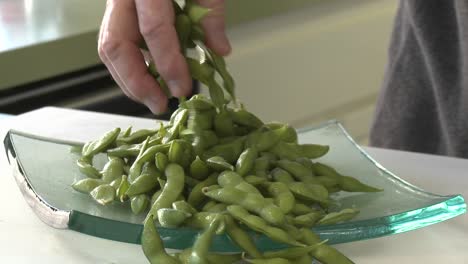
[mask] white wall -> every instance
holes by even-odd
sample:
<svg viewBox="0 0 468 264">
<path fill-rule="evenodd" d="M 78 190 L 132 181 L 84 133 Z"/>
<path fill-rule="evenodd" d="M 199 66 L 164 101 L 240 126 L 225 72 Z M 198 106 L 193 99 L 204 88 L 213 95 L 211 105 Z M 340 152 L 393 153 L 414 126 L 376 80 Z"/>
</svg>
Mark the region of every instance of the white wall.
<svg viewBox="0 0 468 264">
<path fill-rule="evenodd" d="M 275 120 L 289 123 L 298 128 L 319 123 L 329 119 L 337 119 L 342 121 L 353 137 L 363 144 L 366 143 L 369 124 L 384 71 L 388 44 L 395 12 L 398 1 L 375 0 L 371 1 L 323 1 L 302 9 L 230 28 L 229 33 L 234 52 L 227 60 L 234 77 L 237 81 L 237 95 L 245 104 L 249 110 L 257 114 L 266 121 Z"/>
</svg>

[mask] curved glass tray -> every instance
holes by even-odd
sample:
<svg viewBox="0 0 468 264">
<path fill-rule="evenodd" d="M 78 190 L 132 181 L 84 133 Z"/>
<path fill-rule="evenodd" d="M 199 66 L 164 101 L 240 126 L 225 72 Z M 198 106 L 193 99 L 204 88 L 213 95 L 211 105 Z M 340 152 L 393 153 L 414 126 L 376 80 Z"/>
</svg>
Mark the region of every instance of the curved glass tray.
<svg viewBox="0 0 468 264">
<path fill-rule="evenodd" d="M 330 121 L 318 127 L 299 130 L 299 139 L 301 143 L 317 143 L 330 145 L 330 152 L 320 160 L 333 166 L 339 171 L 356 178 L 368 184 L 385 189 L 378 193 L 338 193 L 335 198 L 339 201 L 335 209 L 354 207 L 360 208 L 360 214 L 350 222 L 313 228 L 323 239 L 328 239 L 330 244 L 342 243 L 390 235 L 417 229 L 449 219 L 464 213 L 467 209 L 462 195 L 439 195 L 426 192 L 404 181 L 383 167 L 361 149 L 337 121 Z M 133 216 L 128 204 L 117 203 L 106 206 L 97 205 L 88 195 L 84 195 L 73 190 L 70 184 L 84 177 L 79 172 L 75 163 L 77 156 L 71 152 L 71 147 L 80 143 L 67 142 L 23 133 L 19 131 L 9 131 L 4 141 L 10 163 L 14 169 L 16 181 L 26 200 L 39 218 L 51 227 L 69 229 L 99 237 L 131 243 L 139 243 L 144 215 Z M 188 228 L 158 228 L 166 248 L 181 249 L 191 246 L 199 231 Z M 220 252 L 234 252 L 241 250 L 225 235 L 217 235 L 214 240 L 212 250 Z M 286 247 L 285 245 L 274 242 L 263 235 L 252 233 L 252 237 L 260 250 L 272 250 Z"/>
</svg>

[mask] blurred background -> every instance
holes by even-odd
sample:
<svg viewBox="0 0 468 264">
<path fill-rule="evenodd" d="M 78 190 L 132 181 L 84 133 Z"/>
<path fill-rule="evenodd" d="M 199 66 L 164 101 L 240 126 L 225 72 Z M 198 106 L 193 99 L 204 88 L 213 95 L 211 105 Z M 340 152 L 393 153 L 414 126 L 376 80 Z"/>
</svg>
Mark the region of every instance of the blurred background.
<svg viewBox="0 0 468 264">
<path fill-rule="evenodd" d="M 236 81 L 238 98 L 252 111 L 265 121 L 281 121 L 299 128 L 316 125 L 330 119 L 336 119 L 342 122 L 353 137 L 361 144 L 367 144 L 368 131 L 384 72 L 388 45 L 398 1 L 378 0 L 255 0 L 226 0 L 228 32 L 233 48 L 232 55 L 227 58 L 228 65 Z M 146 108 L 126 98 L 113 81 L 97 54 L 97 34 L 105 6 L 105 0 L 0 0 L 0 113 L 16 115 L 45 106 L 55 106 L 135 116 L 153 117 Z M 199 92 L 206 93 L 202 86 Z"/>
</svg>

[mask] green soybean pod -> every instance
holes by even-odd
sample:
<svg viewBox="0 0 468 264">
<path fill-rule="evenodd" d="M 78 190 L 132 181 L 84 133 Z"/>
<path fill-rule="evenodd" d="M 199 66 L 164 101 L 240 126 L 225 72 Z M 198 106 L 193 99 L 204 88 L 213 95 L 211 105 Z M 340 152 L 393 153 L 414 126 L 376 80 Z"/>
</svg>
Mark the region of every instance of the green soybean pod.
<svg viewBox="0 0 468 264">
<path fill-rule="evenodd" d="M 204 194 L 212 199 L 216 200 L 223 203 L 233 205 L 238 205 L 247 210 L 259 215 L 268 222 L 274 225 L 279 226 L 285 223 L 285 219 L 284 214 L 281 209 L 272 203 L 268 202 L 263 196 L 256 193 L 249 193 L 230 186 L 226 187 L 209 191 L 204 191 Z"/>
<path fill-rule="evenodd" d="M 125 158 L 138 156 L 139 152 L 140 152 L 141 144 L 129 144 L 131 145 L 124 144 L 126 145 L 122 145 L 115 148 L 109 149 L 107 151 L 108 156 Z"/>
<path fill-rule="evenodd" d="M 297 144 L 293 143 L 288 143 L 281 141 L 279 141 L 270 151 L 281 159 L 294 160 L 300 157 L 301 157 L 301 155 L 297 148 Z"/>
<path fill-rule="evenodd" d="M 311 251 L 317 247 L 317 244 L 313 244 L 315 245 L 311 245 L 304 247 L 290 247 L 285 249 L 273 251 L 268 251 L 263 253 L 264 258 L 280 258 L 291 259 L 298 258 L 304 255 L 306 255 Z"/>
<path fill-rule="evenodd" d="M 91 197 L 98 203 L 102 205 L 106 205 L 110 203 L 114 200 L 116 194 L 116 190 L 111 186 L 107 184 L 102 184 L 93 189 L 90 193 Z"/>
<path fill-rule="evenodd" d="M 184 109 L 197 110 L 201 111 L 206 110 L 211 110 L 215 108 L 212 102 L 206 98 L 201 96 L 196 96 L 196 95 L 191 98 L 191 99 L 180 104 L 180 108 L 178 109 Z M 196 61 L 192 63 L 198 63 Z"/>
<path fill-rule="evenodd" d="M 195 40 L 204 41 L 205 39 L 205 35 L 203 30 L 199 25 L 193 24 L 192 25 L 191 32 L 190 36 L 190 39 Z"/>
<path fill-rule="evenodd" d="M 313 263 L 313 259 L 311 255 L 307 254 L 306 254 L 297 258 L 291 259 L 291 262 L 295 264 L 309 264 Z"/>
<path fill-rule="evenodd" d="M 189 110 L 189 116 L 187 122 L 187 128 L 192 130 L 195 131 L 208 130 L 212 129 L 214 116 L 216 112 L 212 109 L 200 111 L 201 110 L 195 110 L 191 109 L 193 110 Z"/>
<path fill-rule="evenodd" d="M 219 203 L 213 200 L 209 200 L 209 201 L 205 203 L 201 210 L 202 211 L 208 211 L 209 209 Z M 206 189 L 206 188 L 207 187 L 203 188 Z"/>
<path fill-rule="evenodd" d="M 126 193 L 130 185 L 130 184 L 126 175 L 123 175 L 119 186 L 116 191 L 117 198 L 122 202 L 124 202 L 127 197 Z"/>
<path fill-rule="evenodd" d="M 82 152 L 82 156 L 89 157 L 91 157 L 101 152 L 105 151 L 108 147 L 112 145 L 118 136 L 120 132 L 120 128 L 116 128 L 112 130 L 108 132 L 107 132 L 98 139 L 94 141 L 88 142 L 83 148 Z"/>
<path fill-rule="evenodd" d="M 231 171 L 225 171 L 221 173 L 220 174 L 217 180 L 218 184 L 223 187 L 230 186 L 234 187 L 240 183 L 244 182 L 244 179 L 238 173 Z"/>
<path fill-rule="evenodd" d="M 268 181 L 268 179 L 264 177 L 260 177 L 255 175 L 248 175 L 244 177 L 244 180 L 248 183 L 255 186 L 259 185 Z"/>
<path fill-rule="evenodd" d="M 156 167 L 154 162 L 146 162 L 142 167 L 141 174 L 148 174 L 156 178 L 158 178 L 162 176 L 161 170 L 160 172 Z"/>
<path fill-rule="evenodd" d="M 236 165 L 235 169 L 238 174 L 242 176 L 244 176 L 250 171 L 251 171 L 254 166 L 255 162 L 255 158 L 256 159 L 258 155 L 258 151 L 254 148 L 251 147 L 244 150 L 240 155 L 236 163 Z"/>
<path fill-rule="evenodd" d="M 166 166 L 165 173 L 167 181 L 161 193 L 152 206 L 150 210 L 150 214 L 156 214 L 158 209 L 165 208 L 170 208 L 173 202 L 177 201 L 177 199 L 181 194 L 183 190 L 184 186 L 185 175 L 184 170 L 180 165 L 171 163 Z"/>
<path fill-rule="evenodd" d="M 129 126 L 126 130 L 121 132 L 119 135 L 120 138 L 120 136 L 123 137 L 127 137 L 131 135 L 132 130 L 132 126 Z"/>
<path fill-rule="evenodd" d="M 272 183 L 268 183 L 264 184 L 268 192 L 274 199 L 274 203 L 282 210 L 284 214 L 288 214 L 293 208 L 295 203 L 295 198 L 294 196 L 286 184 L 279 182 L 274 182 Z"/>
<path fill-rule="evenodd" d="M 315 258 L 321 263 L 326 264 L 351 264 L 355 263 L 334 248 L 326 244 L 319 244 L 315 249 L 310 252 L 310 255 Z M 320 243 L 320 239 L 318 235 L 314 233 L 308 228 L 301 228 L 300 231 L 303 235 L 301 241 L 308 245 L 312 245 Z"/>
<path fill-rule="evenodd" d="M 309 213 L 297 216 L 294 219 L 294 223 L 296 226 L 307 227 L 312 227 L 323 217 L 323 213 L 319 211 L 314 211 Z"/>
<path fill-rule="evenodd" d="M 98 179 L 102 178 L 102 176 L 101 172 L 94 167 L 88 162 L 83 159 L 79 159 L 76 163 L 78 166 L 79 171 L 85 175 L 90 178 Z"/>
<path fill-rule="evenodd" d="M 187 175 L 185 175 L 185 184 L 191 188 L 195 187 L 196 185 L 200 183 L 200 181 Z"/>
<path fill-rule="evenodd" d="M 157 152 L 155 155 L 155 164 L 156 168 L 160 171 L 164 171 L 166 167 L 169 162 L 167 155 L 161 152 Z"/>
<path fill-rule="evenodd" d="M 219 85 L 214 78 L 215 77 L 211 77 L 208 82 L 207 85 L 209 89 L 210 97 L 212 100 L 214 105 L 219 109 L 221 109 L 223 106 L 225 102 L 224 94 L 221 87 Z"/>
<path fill-rule="evenodd" d="M 379 192 L 383 190 L 367 185 L 352 177 L 348 176 L 341 176 L 340 178 L 339 176 L 338 184 L 341 189 L 348 192 Z"/>
<path fill-rule="evenodd" d="M 274 154 L 270 152 L 260 152 L 260 154 L 259 156 L 263 158 L 268 160 L 270 165 L 272 166 L 276 166 L 276 163 L 278 159 L 275 154 Z"/>
<path fill-rule="evenodd" d="M 240 108 L 241 109 L 236 109 L 229 111 L 231 115 L 231 117 L 234 123 L 244 126 L 252 128 L 259 128 L 263 126 L 263 122 L 256 116 L 252 113 L 247 111 L 247 110 Z"/>
<path fill-rule="evenodd" d="M 274 180 L 278 182 L 281 182 L 287 184 L 294 182 L 294 179 L 290 173 L 280 168 L 276 168 L 271 171 L 271 175 Z"/>
<path fill-rule="evenodd" d="M 141 195 L 137 195 L 131 198 L 131 209 L 134 214 L 139 214 L 146 210 L 148 207 L 150 201 L 149 200 L 148 196 L 145 194 L 139 194 Z"/>
<path fill-rule="evenodd" d="M 181 200 L 174 202 L 172 205 L 173 208 L 177 210 L 183 211 L 187 213 L 192 215 L 198 212 L 196 209 L 184 200 Z"/>
<path fill-rule="evenodd" d="M 253 173 L 258 176 L 262 177 L 266 177 L 268 176 L 268 172 L 270 168 L 270 162 L 268 158 L 263 157 L 259 157 L 255 159 L 253 169 Z"/>
<path fill-rule="evenodd" d="M 242 152 L 244 148 L 244 142 L 245 138 L 240 137 L 228 142 L 223 144 L 219 144 L 208 149 L 201 155 L 202 159 L 207 159 L 214 156 L 219 156 L 225 159 L 229 164 L 233 164 L 235 163 Z"/>
<path fill-rule="evenodd" d="M 179 111 L 178 111 L 176 115 L 174 117 L 173 122 L 170 128 L 168 129 L 161 142 L 165 144 L 171 141 L 179 136 L 179 131 L 183 124 L 187 121 L 188 115 L 188 111 L 187 109 L 183 109 Z M 154 152 L 153 155 L 155 154 Z"/>
<path fill-rule="evenodd" d="M 190 166 L 190 175 L 196 179 L 200 180 L 204 180 L 205 179 L 209 176 L 210 170 L 207 164 L 202 160 L 201 160 L 199 156 L 196 156 L 195 161 L 194 159 Z"/>
<path fill-rule="evenodd" d="M 189 68 L 189 70 L 193 78 L 201 82 L 206 85 L 209 85 L 211 80 L 213 79 L 214 74 L 214 70 L 211 65 L 210 65 L 206 62 L 200 63 L 200 62 L 196 60 L 191 58 L 187 58 L 187 64 Z M 213 100 L 213 103 L 216 107 L 216 102 L 215 104 Z"/>
<path fill-rule="evenodd" d="M 108 185 L 111 185 L 113 187 L 117 190 L 120 185 L 122 181 L 122 176 L 118 178 L 113 181 Z"/>
<path fill-rule="evenodd" d="M 194 214 L 189 218 L 185 221 L 185 225 L 196 229 L 206 229 L 215 218 L 219 217 L 219 215 L 224 215 L 216 212 L 199 212 L 195 214 Z M 223 221 L 216 230 L 216 234 L 220 235 L 225 233 L 226 226 Z"/>
<path fill-rule="evenodd" d="M 270 150 L 273 147 L 279 142 L 280 138 L 281 137 L 274 132 L 276 131 L 270 130 L 260 134 L 258 141 L 256 143 L 256 148 L 261 152 Z"/>
<path fill-rule="evenodd" d="M 211 11 L 211 9 L 204 7 L 201 6 L 192 2 L 187 1 L 184 8 L 185 13 L 187 14 L 191 21 L 195 24 L 199 24 L 204 17 Z"/>
<path fill-rule="evenodd" d="M 191 21 L 189 17 L 185 14 L 181 14 L 177 15 L 175 19 L 175 25 L 177 36 L 178 34 L 179 41 L 183 55 L 185 53 L 187 47 L 187 43 L 189 39 L 191 30 Z"/>
<path fill-rule="evenodd" d="M 204 199 L 206 198 L 202 191 L 203 188 L 216 184 L 217 182 L 218 173 L 212 173 L 210 176 L 198 184 L 194 187 L 193 188 L 188 197 L 187 202 L 191 205 L 196 208 L 200 206 Z"/>
<path fill-rule="evenodd" d="M 277 163 L 278 166 L 283 169 L 287 171 L 299 181 L 308 182 L 314 181 L 315 182 L 313 178 L 314 174 L 313 174 L 312 170 L 311 170 L 299 163 L 294 161 L 284 160 L 279 160 Z"/>
<path fill-rule="evenodd" d="M 174 163 L 180 163 L 183 158 L 184 152 L 184 146 L 181 140 L 176 140 L 178 139 L 171 141 L 168 154 L 168 158 L 169 162 Z"/>
<path fill-rule="evenodd" d="M 311 159 L 315 159 L 324 156 L 329 150 L 330 149 L 328 145 L 308 144 L 299 144 L 298 147 L 299 151 L 302 155 L 304 157 Z"/>
<path fill-rule="evenodd" d="M 146 138 L 150 137 L 157 133 L 157 131 L 156 130 L 144 129 L 140 129 L 140 130 L 133 132 L 130 136 L 126 137 L 117 138 L 116 140 L 120 145 L 125 144 L 134 144 L 143 142 Z"/>
<path fill-rule="evenodd" d="M 321 185 L 315 184 L 306 184 L 302 182 L 292 182 L 288 184 L 288 186 L 291 191 L 295 196 L 296 197 L 307 201 L 311 201 L 324 203 L 328 203 L 328 192 L 326 188 Z"/>
<path fill-rule="evenodd" d="M 210 223 L 208 227 L 201 233 L 195 241 L 192 248 L 192 252 L 189 256 L 187 263 L 190 264 L 194 264 L 209 263 L 208 254 L 216 231 L 220 226 L 223 219 L 221 215 L 216 216 Z"/>
<path fill-rule="evenodd" d="M 150 203 L 152 206 L 154 203 L 160 195 L 162 193 L 162 189 L 161 189 L 157 191 L 152 195 Z"/>
<path fill-rule="evenodd" d="M 211 207 L 207 210 L 205 211 L 209 212 L 220 213 L 226 211 L 227 205 L 222 203 L 217 203 L 217 204 Z"/>
<path fill-rule="evenodd" d="M 320 162 L 316 162 L 312 165 L 314 165 L 313 169 L 315 174 L 317 175 L 333 177 L 335 178 L 339 178 L 341 175 L 332 167 L 326 164 Z"/>
<path fill-rule="evenodd" d="M 169 264 L 180 264 L 178 260 L 167 253 L 164 248 L 164 245 L 158 232 L 155 226 L 152 214 L 149 214 L 145 220 L 143 230 L 141 237 L 141 242 L 143 251 L 146 257 L 151 264 L 158 264 L 162 263 Z"/>
<path fill-rule="evenodd" d="M 317 182 L 318 183 L 322 185 L 328 189 L 330 189 L 334 187 L 338 187 L 339 181 L 339 180 L 340 179 L 326 176 L 318 176 L 314 178 Z"/>
<path fill-rule="evenodd" d="M 234 80 L 228 71 L 227 68 L 224 58 L 213 52 L 209 49 L 204 48 L 205 52 L 209 54 L 209 57 L 210 61 L 214 66 L 216 70 L 220 75 L 223 80 L 223 85 L 225 89 L 228 93 L 232 100 L 236 103 L 235 89 L 235 84 Z"/>
<path fill-rule="evenodd" d="M 214 123 L 214 129 L 217 135 L 221 137 L 229 137 L 234 135 L 234 125 L 232 119 L 230 115 L 224 107 L 215 115 L 213 123 Z"/>
<path fill-rule="evenodd" d="M 289 143 L 293 143 L 297 144 L 298 143 L 298 139 L 297 132 L 292 126 L 285 124 L 281 124 L 281 123 L 274 127 L 270 127 L 280 138 L 283 142 Z"/>
<path fill-rule="evenodd" d="M 124 173 L 124 168 L 125 163 L 122 158 L 117 157 L 113 157 L 109 159 L 109 160 L 104 166 L 102 172 L 102 180 L 107 183 L 109 183 L 116 179 L 121 177 Z"/>
<path fill-rule="evenodd" d="M 295 203 L 293 208 L 291 212 L 293 214 L 297 216 L 299 215 L 303 215 L 309 213 L 314 212 L 314 208 L 313 210 L 311 207 L 301 203 Z"/>
<path fill-rule="evenodd" d="M 251 237 L 247 234 L 245 230 L 239 227 L 234 220 L 230 214 L 224 215 L 224 220 L 226 227 L 226 232 L 230 238 L 236 244 L 242 249 L 250 256 L 254 258 L 262 258 L 262 253 L 258 249 L 254 243 Z"/>
<path fill-rule="evenodd" d="M 351 208 L 347 208 L 337 212 L 333 212 L 328 214 L 321 219 L 319 220 L 318 224 L 320 225 L 324 225 L 333 224 L 345 221 L 347 221 L 355 217 L 360 211 L 357 209 Z"/>
<path fill-rule="evenodd" d="M 171 208 L 162 208 L 157 211 L 158 219 L 158 220 L 162 227 L 173 228 L 180 226 L 187 218 L 191 217 L 191 214 L 183 211 Z"/>
<path fill-rule="evenodd" d="M 301 164 L 305 167 L 312 171 L 314 171 L 314 166 L 312 160 L 308 158 L 304 157 L 300 157 L 296 159 L 295 160 L 295 161 Z"/>
<path fill-rule="evenodd" d="M 208 167 L 215 171 L 223 171 L 228 170 L 233 171 L 234 169 L 235 168 L 222 157 L 220 156 L 215 156 L 210 158 L 209 157 L 206 161 L 206 165 L 207 163 Z"/>
<path fill-rule="evenodd" d="M 99 179 L 88 178 L 77 181 L 73 185 L 72 183 L 72 188 L 77 191 L 83 193 L 88 194 L 94 189 L 105 182 Z"/>
<path fill-rule="evenodd" d="M 148 174 L 142 174 L 131 183 L 125 194 L 126 195 L 131 197 L 140 194 L 145 193 L 151 190 L 157 186 L 158 182 L 158 177 Z"/>
<path fill-rule="evenodd" d="M 142 144 L 139 153 L 129 170 L 128 179 L 131 183 L 132 182 L 140 175 L 143 165 L 150 160 L 150 155 L 144 154 L 147 153 L 147 145 L 149 141 L 149 135 L 143 143 Z"/>
</svg>

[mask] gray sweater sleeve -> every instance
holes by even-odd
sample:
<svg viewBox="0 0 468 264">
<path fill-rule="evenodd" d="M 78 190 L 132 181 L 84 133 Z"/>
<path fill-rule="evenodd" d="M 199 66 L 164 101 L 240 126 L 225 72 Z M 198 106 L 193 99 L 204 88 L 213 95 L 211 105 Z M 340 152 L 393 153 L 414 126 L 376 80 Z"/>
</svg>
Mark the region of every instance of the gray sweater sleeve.
<svg viewBox="0 0 468 264">
<path fill-rule="evenodd" d="M 372 146 L 468 158 L 468 1 L 460 0 L 401 0 L 395 19 L 388 57 L 388 62 L 370 133 L 370 145 Z"/>
</svg>

